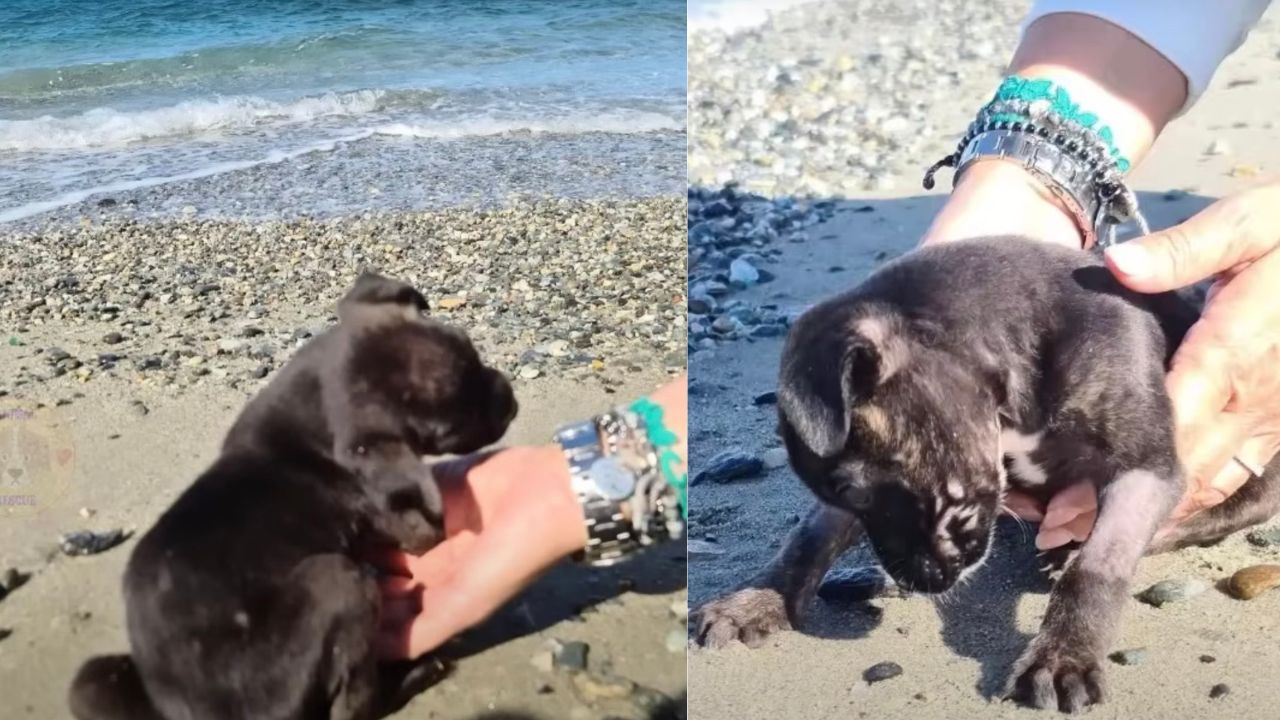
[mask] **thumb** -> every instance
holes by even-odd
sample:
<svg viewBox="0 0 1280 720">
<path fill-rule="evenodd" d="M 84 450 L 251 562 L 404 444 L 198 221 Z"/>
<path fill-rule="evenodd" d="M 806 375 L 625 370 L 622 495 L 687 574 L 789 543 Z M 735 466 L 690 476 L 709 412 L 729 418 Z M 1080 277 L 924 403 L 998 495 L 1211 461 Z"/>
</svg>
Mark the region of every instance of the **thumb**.
<svg viewBox="0 0 1280 720">
<path fill-rule="evenodd" d="M 1130 289 L 1148 293 L 1169 291 L 1184 287 L 1259 258 L 1275 247 L 1280 236 L 1276 231 L 1280 224 L 1280 185 L 1267 185 L 1220 200 L 1181 224 L 1107 249 L 1105 255 L 1107 264 L 1117 278 Z"/>
</svg>

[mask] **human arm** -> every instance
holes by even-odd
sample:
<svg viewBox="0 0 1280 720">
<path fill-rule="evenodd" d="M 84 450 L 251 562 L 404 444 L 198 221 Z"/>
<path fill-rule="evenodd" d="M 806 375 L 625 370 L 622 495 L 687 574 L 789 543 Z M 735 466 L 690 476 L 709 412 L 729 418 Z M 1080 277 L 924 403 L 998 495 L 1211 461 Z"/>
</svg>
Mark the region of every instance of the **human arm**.
<svg viewBox="0 0 1280 720">
<path fill-rule="evenodd" d="M 587 539 L 581 506 L 572 488 L 567 460 L 558 445 L 513 447 L 441 468 L 438 477 L 444 508 L 445 541 L 418 558 L 396 550 L 377 557 L 379 564 L 394 574 L 383 580 L 383 623 L 379 641 L 380 654 L 389 658 L 416 657 L 437 647 L 455 635 L 483 621 L 553 565 L 583 549 Z M 648 397 L 663 410 L 664 426 L 678 437 L 673 451 L 679 456 L 681 473 L 687 454 L 687 381 L 682 375 Z"/>
</svg>

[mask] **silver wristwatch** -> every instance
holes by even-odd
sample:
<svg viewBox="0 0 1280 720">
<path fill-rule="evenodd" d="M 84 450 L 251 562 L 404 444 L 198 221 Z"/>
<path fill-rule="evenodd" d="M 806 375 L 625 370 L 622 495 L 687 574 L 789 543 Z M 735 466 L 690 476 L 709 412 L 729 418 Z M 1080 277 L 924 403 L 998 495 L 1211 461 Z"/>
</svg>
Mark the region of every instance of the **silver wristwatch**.
<svg viewBox="0 0 1280 720">
<path fill-rule="evenodd" d="M 1094 169 L 1076 157 L 1032 133 L 1003 130 L 989 130 L 978 135 L 965 147 L 956 165 L 956 182 L 968 166 L 981 159 L 998 158 L 1016 162 L 1044 184 L 1053 195 L 1062 202 L 1072 216 L 1084 239 L 1084 248 L 1091 248 L 1101 237 L 1106 237 L 1108 226 L 1116 223 L 1106 213 L 1094 189 Z"/>
<path fill-rule="evenodd" d="M 582 561 L 597 566 L 612 565 L 640 547 L 631 516 L 630 500 L 637 489 L 638 474 L 618 453 L 606 451 L 605 430 L 599 418 L 563 426 L 555 435 L 555 439 L 562 449 L 570 467 L 572 487 L 582 506 L 588 541 L 582 552 Z"/>
</svg>

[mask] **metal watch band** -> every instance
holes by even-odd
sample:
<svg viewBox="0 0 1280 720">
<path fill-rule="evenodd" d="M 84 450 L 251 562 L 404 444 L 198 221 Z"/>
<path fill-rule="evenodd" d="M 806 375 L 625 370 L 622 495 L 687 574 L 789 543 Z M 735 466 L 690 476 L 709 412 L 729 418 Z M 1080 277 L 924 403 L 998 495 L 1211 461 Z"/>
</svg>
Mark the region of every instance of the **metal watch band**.
<svg viewBox="0 0 1280 720">
<path fill-rule="evenodd" d="M 606 456 L 602 446 L 600 429 L 593 419 L 564 426 L 556 434 L 555 439 L 564 453 L 570 468 L 572 486 L 580 501 L 588 540 L 581 554 L 581 560 L 596 566 L 612 565 L 636 550 L 639 545 L 631 522 L 627 519 L 625 499 L 606 496 L 591 475 L 593 465 Z"/>
<path fill-rule="evenodd" d="M 1100 210 L 1101 203 L 1094 187 L 1094 170 L 1081 160 L 1035 134 L 1005 130 L 990 130 L 977 135 L 964 149 L 957 164 L 955 176 L 956 181 L 969 165 L 981 159 L 996 158 L 1016 162 L 1045 185 L 1051 193 L 1065 205 L 1083 236 L 1085 248 L 1091 248 L 1102 234 L 1107 218 Z"/>
</svg>

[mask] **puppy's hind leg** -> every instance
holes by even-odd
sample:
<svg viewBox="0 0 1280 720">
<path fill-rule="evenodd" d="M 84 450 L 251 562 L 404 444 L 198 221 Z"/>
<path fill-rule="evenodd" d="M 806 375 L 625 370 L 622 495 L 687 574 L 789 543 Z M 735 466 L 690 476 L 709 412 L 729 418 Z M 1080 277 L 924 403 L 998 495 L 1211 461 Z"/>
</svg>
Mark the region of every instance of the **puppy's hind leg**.
<svg viewBox="0 0 1280 720">
<path fill-rule="evenodd" d="M 1224 502 L 1184 521 L 1168 531 L 1159 533 L 1153 541 L 1148 553 L 1152 555 L 1187 547 L 1211 545 L 1238 531 L 1266 521 L 1280 513 L 1280 455 L 1266 467 L 1262 476 L 1253 477 Z"/>
<path fill-rule="evenodd" d="M 1015 666 L 1009 694 L 1015 699 L 1038 708 L 1076 712 L 1103 700 L 1104 692 L 1102 664 L 1117 627 L 1135 569 L 1156 530 L 1172 510 L 1182 486 L 1178 471 L 1171 468 L 1158 471 L 1138 469 L 1122 472 L 1100 491 L 1098 515 L 1093 531 L 1053 589 L 1041 629 Z"/>
<path fill-rule="evenodd" d="M 751 647 L 759 646 L 774 631 L 791 629 L 815 596 L 818 584 L 841 554 L 859 540 L 863 533 L 862 526 L 854 515 L 817 502 L 803 521 L 789 533 L 781 549 L 759 574 L 730 593 L 704 604 L 695 612 L 698 643 L 714 648 L 724 647 L 737 640 Z"/>
</svg>

